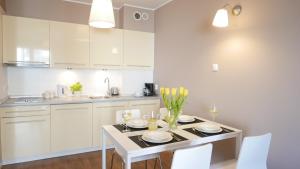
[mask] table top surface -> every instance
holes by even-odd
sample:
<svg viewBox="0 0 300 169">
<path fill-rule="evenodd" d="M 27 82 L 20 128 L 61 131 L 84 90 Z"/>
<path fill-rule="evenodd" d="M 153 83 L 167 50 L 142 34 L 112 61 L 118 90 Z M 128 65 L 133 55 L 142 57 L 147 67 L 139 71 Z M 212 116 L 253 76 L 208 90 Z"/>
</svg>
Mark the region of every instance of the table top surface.
<svg viewBox="0 0 300 169">
<path fill-rule="evenodd" d="M 143 148 L 137 144 L 132 140 L 129 137 L 141 135 L 147 130 L 122 133 L 122 132 L 112 125 L 106 125 L 102 127 L 105 134 L 113 143 L 118 150 L 121 155 L 134 157 L 146 155 L 167 151 L 194 146 L 200 145 L 217 141 L 238 137 L 242 134 L 242 131 L 238 129 L 229 126 L 214 122 L 195 116 L 196 118 L 205 122 L 215 123 L 221 127 L 225 128 L 232 131 L 232 132 L 215 135 L 211 136 L 201 137 L 183 129 L 193 128 L 199 123 L 180 125 L 174 130 L 172 132 L 187 139 L 179 142 L 173 142 L 166 144 L 154 146 L 147 147 Z M 163 127 L 157 130 L 168 131 L 168 124 L 160 119 L 158 125 Z"/>
</svg>

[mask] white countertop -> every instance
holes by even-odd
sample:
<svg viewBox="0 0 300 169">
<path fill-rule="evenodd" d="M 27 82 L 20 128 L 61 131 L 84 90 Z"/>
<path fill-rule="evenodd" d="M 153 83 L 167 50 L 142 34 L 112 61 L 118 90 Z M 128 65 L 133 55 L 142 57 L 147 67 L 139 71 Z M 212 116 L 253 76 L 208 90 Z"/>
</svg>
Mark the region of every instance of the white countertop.
<svg viewBox="0 0 300 169">
<path fill-rule="evenodd" d="M 90 103 L 105 102 L 122 101 L 141 100 L 149 100 L 158 99 L 161 97 L 157 96 L 145 97 L 125 96 L 121 96 L 106 98 L 100 98 L 92 99 L 86 96 L 81 96 L 83 97 L 66 97 L 60 98 L 46 99 L 42 99 L 42 101 L 40 102 L 33 102 L 19 103 L 15 103 L 13 102 L 14 98 L 9 98 L 1 104 L 0 103 L 0 107 L 5 107 L 22 106 L 26 106 L 45 105 L 50 105 L 69 104 Z"/>
</svg>

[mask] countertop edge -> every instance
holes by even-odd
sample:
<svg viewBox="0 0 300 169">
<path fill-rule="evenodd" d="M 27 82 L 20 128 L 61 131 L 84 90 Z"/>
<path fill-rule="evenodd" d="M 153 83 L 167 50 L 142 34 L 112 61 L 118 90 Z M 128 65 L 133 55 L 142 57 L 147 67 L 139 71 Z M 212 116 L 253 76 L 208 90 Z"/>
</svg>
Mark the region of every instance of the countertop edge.
<svg viewBox="0 0 300 169">
<path fill-rule="evenodd" d="M 161 98 L 159 96 L 143 97 L 126 96 L 122 96 L 120 97 L 103 99 L 99 99 L 81 98 L 83 99 L 77 98 L 73 100 L 60 98 L 59 99 L 47 100 L 42 101 L 44 102 L 34 103 L 5 103 L 8 99 L 0 104 L 0 108 L 10 107 L 23 106 L 34 106 L 53 105 L 74 104 L 94 103 L 116 102 L 119 101 L 126 101 L 151 100 L 157 100 Z"/>
</svg>

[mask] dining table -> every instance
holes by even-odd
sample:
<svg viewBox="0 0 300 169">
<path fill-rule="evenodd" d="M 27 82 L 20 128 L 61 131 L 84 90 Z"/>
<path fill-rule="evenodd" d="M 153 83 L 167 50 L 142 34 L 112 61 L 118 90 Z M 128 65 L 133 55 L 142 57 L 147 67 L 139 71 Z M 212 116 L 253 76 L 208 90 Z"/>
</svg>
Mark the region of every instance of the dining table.
<svg viewBox="0 0 300 169">
<path fill-rule="evenodd" d="M 242 140 L 242 130 L 238 129 L 222 124 L 215 122 L 199 117 L 194 116 L 195 121 L 190 123 L 178 123 L 178 124 L 176 129 L 169 130 L 168 124 L 163 120 L 158 120 L 158 130 L 171 132 L 174 139 L 169 142 L 160 144 L 152 144 L 140 139 L 142 134 L 148 129 L 134 129 L 124 132 L 122 124 L 108 125 L 102 126 L 102 169 L 106 169 L 106 149 L 113 147 L 117 148 L 119 154 L 123 160 L 126 169 L 131 169 L 132 159 L 136 159 L 140 157 L 147 156 L 167 151 L 174 151 L 180 149 L 197 146 L 224 140 L 229 139 L 235 139 L 235 155 L 237 159 L 239 153 Z M 218 133 L 204 133 L 194 129 L 200 123 L 208 123 L 217 125 L 221 127 L 222 131 Z M 107 144 L 108 141 L 111 144 Z"/>
</svg>

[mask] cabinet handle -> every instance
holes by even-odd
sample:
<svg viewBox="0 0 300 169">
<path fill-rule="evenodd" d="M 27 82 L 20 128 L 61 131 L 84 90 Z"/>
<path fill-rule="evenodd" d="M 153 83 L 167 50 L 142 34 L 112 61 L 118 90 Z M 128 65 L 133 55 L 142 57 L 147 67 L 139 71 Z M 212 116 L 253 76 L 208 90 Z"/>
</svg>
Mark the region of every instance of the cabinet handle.
<svg viewBox="0 0 300 169">
<path fill-rule="evenodd" d="M 30 112 L 35 112 L 48 111 L 45 109 L 42 109 L 38 110 L 31 110 L 17 111 L 9 111 L 5 112 L 6 114 L 15 113 L 24 113 L 28 112 L 32 113 Z"/>
<path fill-rule="evenodd" d="M 46 120 L 25 120 L 23 121 L 9 122 L 4 123 L 7 124 L 16 124 L 29 123 L 33 123 L 46 122 Z"/>
<path fill-rule="evenodd" d="M 103 106 L 101 107 L 95 107 L 98 108 L 124 108 L 126 106 Z"/>
<path fill-rule="evenodd" d="M 62 108 L 54 109 L 55 111 L 59 111 L 72 110 L 88 110 L 88 108 L 83 107 L 79 107 L 77 108 Z"/>
</svg>

